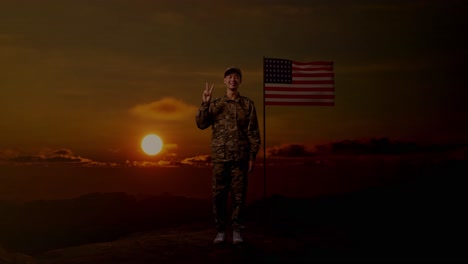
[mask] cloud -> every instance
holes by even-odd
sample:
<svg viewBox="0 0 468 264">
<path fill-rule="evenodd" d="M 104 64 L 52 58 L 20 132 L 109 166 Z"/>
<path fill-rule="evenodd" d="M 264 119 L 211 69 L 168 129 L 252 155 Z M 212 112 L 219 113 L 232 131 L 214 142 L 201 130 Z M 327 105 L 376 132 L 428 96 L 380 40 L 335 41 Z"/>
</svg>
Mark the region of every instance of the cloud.
<svg viewBox="0 0 468 264">
<path fill-rule="evenodd" d="M 71 150 L 63 148 L 64 149 L 53 150 L 55 149 L 45 149 L 36 154 L 27 155 L 21 154 L 17 151 L 5 150 L 0 150 L 0 159 L 1 159 L 10 163 L 19 164 L 31 165 L 40 164 L 76 164 L 82 166 L 117 166 L 117 163 L 107 162 L 101 162 L 95 161 L 90 159 L 75 155 Z"/>
<path fill-rule="evenodd" d="M 176 149 L 178 148 L 178 144 L 170 143 L 165 143 L 164 146 L 165 149 Z"/>
<path fill-rule="evenodd" d="M 12 149 L 0 149 L 0 160 L 8 160 L 19 156 L 20 154 L 20 152 L 16 150 Z"/>
<path fill-rule="evenodd" d="M 168 168 L 178 167 L 182 164 L 181 163 L 177 161 L 174 161 L 160 160 L 156 162 L 154 161 L 134 161 L 126 160 L 125 162 L 125 166 L 130 167 L 150 168 L 151 167 L 170 167 Z"/>
<path fill-rule="evenodd" d="M 317 152 L 321 154 L 324 153 L 346 155 L 346 154 L 353 155 L 395 155 L 419 153 L 453 153 L 462 151 L 467 148 L 467 144 L 451 144 L 439 145 L 435 144 L 427 145 L 422 145 L 414 142 L 410 142 L 388 139 L 390 138 L 382 138 L 354 139 L 348 139 L 329 143 L 316 146 Z"/>
<path fill-rule="evenodd" d="M 136 116 L 144 119 L 163 120 L 179 120 L 184 119 L 188 117 L 193 117 L 194 113 L 196 112 L 197 108 L 196 106 L 187 104 L 181 100 L 175 98 L 169 97 L 165 97 L 160 100 L 144 104 L 137 105 L 130 109 L 130 113 Z"/>
<path fill-rule="evenodd" d="M 316 154 L 313 152 L 308 150 L 306 146 L 297 144 L 287 144 L 278 147 L 274 147 L 267 150 L 267 154 L 270 156 L 279 157 L 308 157 L 313 156 Z"/>
<path fill-rule="evenodd" d="M 186 158 L 180 162 L 183 163 L 181 164 L 196 166 L 206 166 L 210 164 L 211 162 L 211 156 L 209 155 L 200 155 L 198 156 Z"/>
<path fill-rule="evenodd" d="M 149 161 L 143 160 L 139 161 L 135 161 L 125 160 L 125 167 L 140 167 L 144 168 L 159 167 L 169 168 L 184 167 L 190 166 L 195 167 L 202 167 L 209 166 L 211 162 L 211 155 L 200 155 L 198 156 L 186 158 L 182 160 L 169 160 Z"/>
<path fill-rule="evenodd" d="M 138 160 L 134 161 L 130 160 L 123 162 L 97 161 L 77 155 L 71 150 L 66 148 L 54 149 L 47 148 L 41 150 L 36 153 L 22 153 L 21 151 L 10 149 L 0 149 L 0 165 L 17 166 L 61 166 L 84 167 L 128 167 L 151 168 L 156 167 L 160 168 L 195 167 L 202 167 L 209 166 L 211 161 L 210 155 L 202 155 L 181 159 L 179 159 L 175 153 L 169 153 L 165 155 L 165 159 L 156 161 Z M 171 148 L 176 148 L 177 144 L 172 144 Z"/>
</svg>

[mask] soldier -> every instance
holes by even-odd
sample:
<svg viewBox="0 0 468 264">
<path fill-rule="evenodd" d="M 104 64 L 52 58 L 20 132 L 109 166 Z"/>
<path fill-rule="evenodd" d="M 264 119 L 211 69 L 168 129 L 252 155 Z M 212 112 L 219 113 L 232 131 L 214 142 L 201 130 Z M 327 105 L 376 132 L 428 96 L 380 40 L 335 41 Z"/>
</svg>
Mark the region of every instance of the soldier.
<svg viewBox="0 0 468 264">
<path fill-rule="evenodd" d="M 232 215 L 231 219 L 233 231 L 232 236 L 234 244 L 242 243 L 243 239 L 240 233 L 242 227 L 242 211 L 245 203 L 248 179 L 248 174 L 253 171 L 256 158 L 261 142 L 256 111 L 253 101 L 246 97 L 240 95 L 238 89 L 242 81 L 242 73 L 239 68 L 233 67 L 227 69 L 224 73 L 224 82 L 227 88 L 224 96 L 211 100 L 214 84 L 209 89 L 208 82 L 202 96 L 202 104 L 197 113 L 196 120 L 198 128 L 205 129 L 212 126 L 211 144 L 213 209 L 217 233 L 214 244 L 223 243 L 226 239 L 227 209 L 228 193 L 231 192 L 232 210 Z"/>
</svg>

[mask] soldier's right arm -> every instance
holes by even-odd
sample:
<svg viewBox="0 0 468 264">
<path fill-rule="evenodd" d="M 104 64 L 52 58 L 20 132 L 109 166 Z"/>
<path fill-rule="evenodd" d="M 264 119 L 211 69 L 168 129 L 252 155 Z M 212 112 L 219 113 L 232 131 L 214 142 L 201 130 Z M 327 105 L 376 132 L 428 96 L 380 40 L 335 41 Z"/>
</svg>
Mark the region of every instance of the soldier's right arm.
<svg viewBox="0 0 468 264">
<path fill-rule="evenodd" d="M 210 104 L 213 88 L 214 90 L 214 84 L 212 84 L 210 90 L 208 87 L 208 83 L 206 83 L 206 87 L 202 97 L 203 102 L 197 113 L 196 118 L 196 122 L 199 129 L 205 129 L 211 126 L 212 124 L 212 119 L 210 113 Z"/>
<path fill-rule="evenodd" d="M 210 102 L 203 102 L 199 109 L 197 113 L 196 118 L 197 127 L 202 130 L 207 128 L 211 126 L 212 124 L 212 118 L 210 112 Z"/>
</svg>

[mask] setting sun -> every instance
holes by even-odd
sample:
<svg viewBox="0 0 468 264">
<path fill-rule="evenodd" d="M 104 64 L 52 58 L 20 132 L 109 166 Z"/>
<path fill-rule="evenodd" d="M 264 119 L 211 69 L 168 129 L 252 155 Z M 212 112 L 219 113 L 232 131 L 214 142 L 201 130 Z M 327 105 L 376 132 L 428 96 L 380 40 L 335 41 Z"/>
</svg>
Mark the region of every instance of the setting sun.
<svg viewBox="0 0 468 264">
<path fill-rule="evenodd" d="M 163 145 L 163 143 L 160 137 L 154 134 L 150 134 L 146 136 L 142 139 L 141 145 L 142 149 L 146 154 L 151 155 L 155 155 L 159 153 L 162 149 Z"/>
</svg>

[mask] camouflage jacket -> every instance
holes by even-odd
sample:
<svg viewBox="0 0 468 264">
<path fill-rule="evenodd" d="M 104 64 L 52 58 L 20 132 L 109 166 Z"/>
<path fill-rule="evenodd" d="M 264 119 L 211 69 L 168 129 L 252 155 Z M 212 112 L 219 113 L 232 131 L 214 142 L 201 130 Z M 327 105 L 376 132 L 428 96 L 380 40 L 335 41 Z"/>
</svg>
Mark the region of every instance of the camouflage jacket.
<svg viewBox="0 0 468 264">
<path fill-rule="evenodd" d="M 211 145 L 211 152 L 212 162 L 221 162 L 230 161 L 249 160 L 254 161 L 259 150 L 261 141 L 256 110 L 253 101 L 246 97 L 239 95 L 237 99 L 231 100 L 225 95 L 223 97 L 217 98 L 208 103 L 203 103 L 199 109 L 196 116 L 196 121 L 198 128 L 205 129 L 212 126 Z"/>
</svg>

